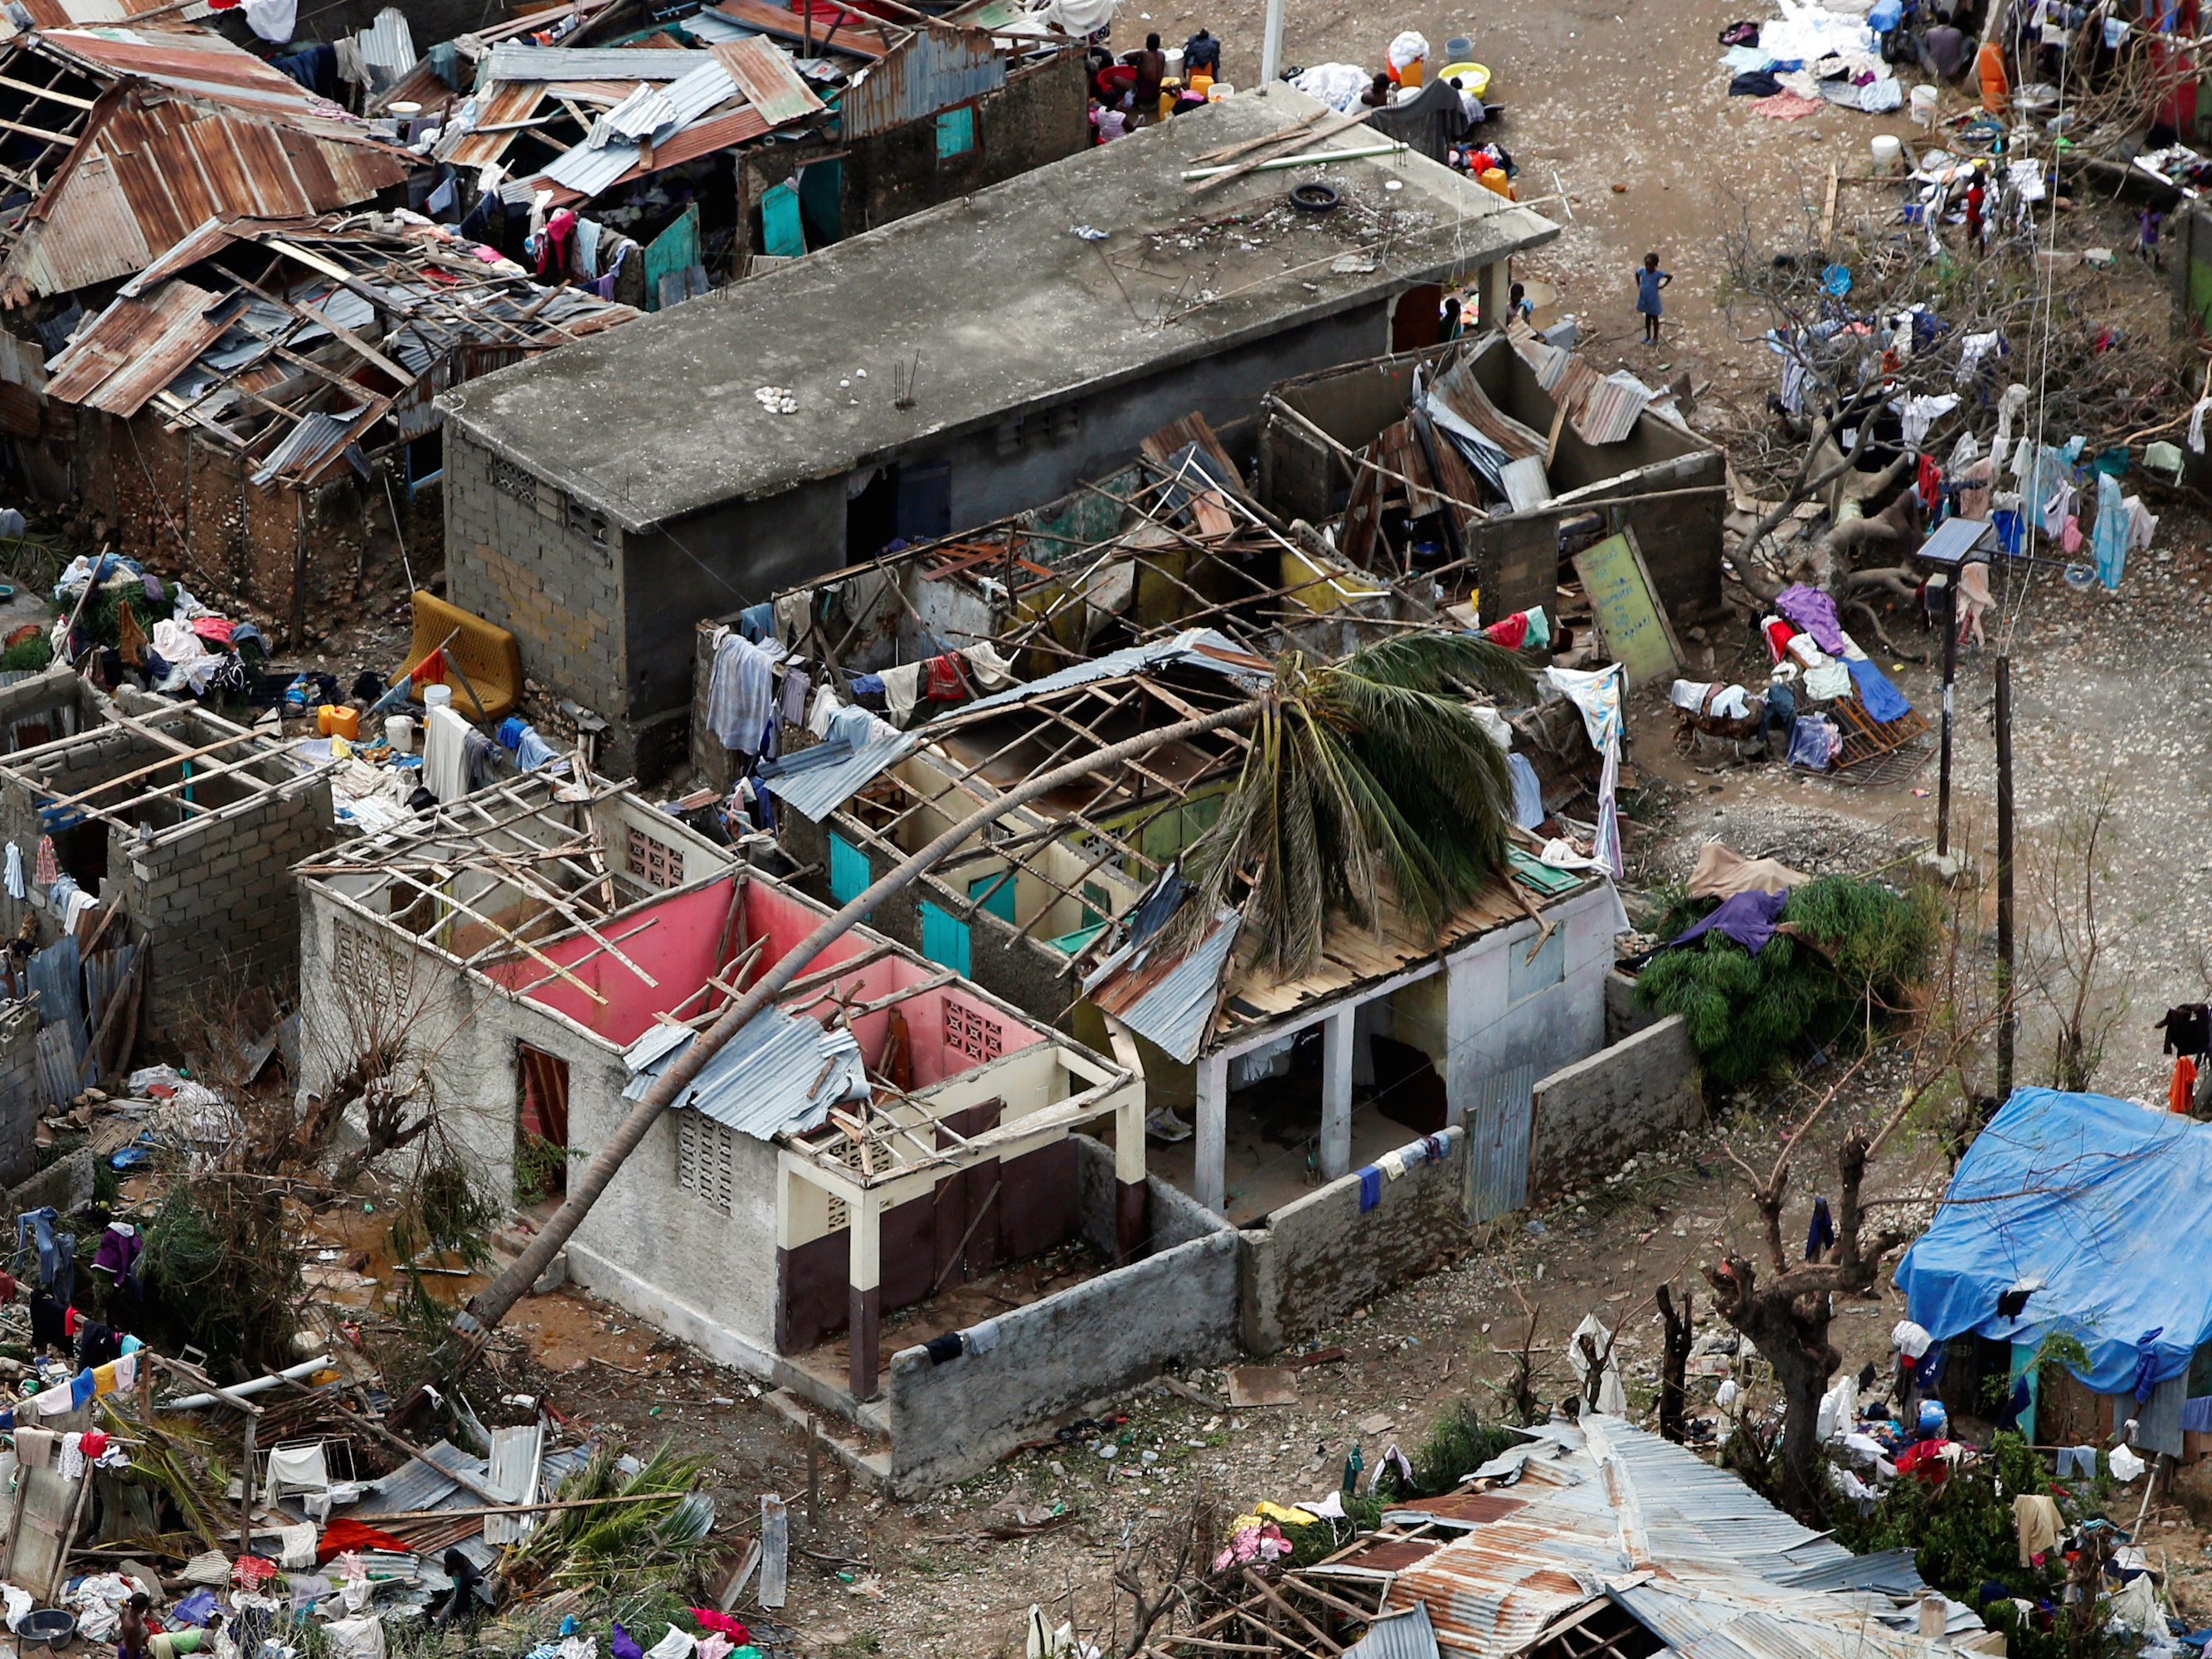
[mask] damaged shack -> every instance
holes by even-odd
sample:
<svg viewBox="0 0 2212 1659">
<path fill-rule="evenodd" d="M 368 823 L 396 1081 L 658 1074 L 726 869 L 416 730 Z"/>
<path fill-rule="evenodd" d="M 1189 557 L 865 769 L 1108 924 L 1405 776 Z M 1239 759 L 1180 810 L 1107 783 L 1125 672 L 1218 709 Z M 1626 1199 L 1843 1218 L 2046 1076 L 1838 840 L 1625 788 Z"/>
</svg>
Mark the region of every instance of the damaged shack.
<svg viewBox="0 0 2212 1659">
<path fill-rule="evenodd" d="M 887 938 L 858 928 L 840 938 L 692 1082 L 623 1168 L 567 1249 L 573 1278 L 712 1354 L 845 1413 L 877 1440 L 872 1471 L 898 1487 L 977 1455 L 984 1443 L 1152 1373 L 1168 1355 L 1221 1346 L 1234 1320 L 1234 1240 L 1146 1173 L 1143 1080 Z M 414 833 L 353 842 L 303 866 L 305 976 L 340 992 L 309 1005 L 303 1042 L 314 1088 L 374 1035 L 423 1054 L 457 1141 L 526 1203 L 558 1196 L 572 1157 L 588 1156 L 744 979 L 783 958 L 828 913 L 613 785 L 499 784 L 441 807 Z M 997 1389 L 977 1388 L 973 1370 L 885 1360 L 986 1309 L 1001 1313 Z M 1077 1282 L 1052 1290 L 1001 1271 L 1050 1254 Z M 994 1285 L 1027 1286 L 1012 1311 L 960 1287 L 995 1272 Z M 1115 1331 L 1112 1352 L 1070 1352 L 1069 1328 Z"/>
<path fill-rule="evenodd" d="M 1536 606 L 1559 610 L 1563 588 L 1579 597 L 1583 585 L 1571 556 L 1600 538 L 1627 532 L 1637 539 L 1657 599 L 1678 629 L 1709 624 L 1720 617 L 1725 457 L 1672 411 L 1672 392 L 1661 396 L 1623 372 L 1601 376 L 1585 359 L 1516 324 L 1510 331 L 1284 380 L 1267 390 L 1258 443 L 1259 496 L 1279 514 L 1334 526 L 1334 548 L 1352 567 L 1385 578 L 1424 570 L 1446 588 L 1446 604 L 1494 618 Z"/>
<path fill-rule="evenodd" d="M 1327 169 L 1339 205 L 1324 214 L 1294 211 L 1272 173 L 1231 178 L 1194 198 L 1184 177 L 1218 152 L 1273 139 L 1294 148 L 1316 105 L 1278 88 L 1267 96 L 1234 99 L 928 210 L 743 284 L 724 306 L 686 309 L 448 393 L 447 550 L 453 600 L 520 636 L 532 674 L 610 720 L 609 765 L 653 775 L 681 759 L 689 716 L 691 632 L 696 621 L 882 549 L 991 521 L 1113 471 L 1147 434 L 1194 409 L 1218 422 L 1239 417 L 1283 374 L 1357 360 L 1389 343 L 1397 315 L 1432 317 L 1441 282 L 1502 283 L 1505 258 L 1556 234 L 1551 223 L 1415 155 L 1354 159 Z M 852 345 L 837 296 L 856 290 L 903 295 L 865 348 Z M 972 281 L 978 247 L 1020 284 Z M 711 403 L 720 418 L 702 427 L 688 413 Z M 1081 200 L 1085 223 L 1069 225 L 1068 200 Z"/>
<path fill-rule="evenodd" d="M 325 219 L 209 218 L 128 283 L 46 367 L 46 407 L 67 410 L 76 435 L 72 469 L 78 499 L 113 531 L 116 550 L 141 560 L 219 574 L 239 592 L 289 619 L 293 639 L 302 636 L 310 610 L 343 605 L 398 573 L 397 548 L 434 549 L 441 524 L 434 505 L 417 520 L 412 504 L 443 469 L 439 393 L 483 374 L 630 321 L 638 312 L 579 289 L 541 286 L 514 264 L 420 219 L 376 214 Z"/>
</svg>

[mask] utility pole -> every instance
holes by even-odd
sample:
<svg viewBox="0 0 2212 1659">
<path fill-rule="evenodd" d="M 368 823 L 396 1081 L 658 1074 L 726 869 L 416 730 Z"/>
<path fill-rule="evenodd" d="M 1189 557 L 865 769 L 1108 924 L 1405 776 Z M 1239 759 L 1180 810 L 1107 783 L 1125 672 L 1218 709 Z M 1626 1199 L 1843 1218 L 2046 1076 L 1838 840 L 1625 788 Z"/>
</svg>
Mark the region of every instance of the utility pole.
<svg viewBox="0 0 2212 1659">
<path fill-rule="evenodd" d="M 1260 76 L 1260 86 L 1264 88 L 1273 85 L 1280 70 L 1285 0 L 1267 0 L 1265 13 Z"/>
<path fill-rule="evenodd" d="M 1940 765 L 1936 852 L 1939 856 L 1947 855 L 1952 789 L 1955 665 L 1958 629 L 1957 618 L 1957 588 L 1964 561 L 1951 566 L 1945 574 L 1944 626 L 1945 629 L 1940 749 Z"/>
<path fill-rule="evenodd" d="M 1997 1095 L 2000 1103 L 2009 1097 L 2013 1089 L 2016 1026 L 2014 996 L 2014 782 L 2012 749 L 2012 690 L 2009 656 L 1999 656 L 1995 662 L 1995 738 L 1996 775 L 1997 849 L 1997 941 L 2000 1018 L 1997 1032 Z"/>
</svg>

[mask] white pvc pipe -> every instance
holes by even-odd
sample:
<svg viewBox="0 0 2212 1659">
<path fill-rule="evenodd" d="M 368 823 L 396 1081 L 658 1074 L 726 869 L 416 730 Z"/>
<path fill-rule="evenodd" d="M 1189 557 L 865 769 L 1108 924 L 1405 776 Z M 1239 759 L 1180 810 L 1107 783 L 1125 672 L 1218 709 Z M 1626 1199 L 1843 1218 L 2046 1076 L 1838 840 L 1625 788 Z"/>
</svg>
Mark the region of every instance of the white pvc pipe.
<svg viewBox="0 0 2212 1659">
<path fill-rule="evenodd" d="M 1203 179 L 1233 173 L 1262 172 L 1393 155 L 1407 150 L 1410 146 L 1401 142 L 1370 147 L 1348 149 L 1328 149 L 1273 159 L 1255 164 L 1237 163 L 1217 167 L 1185 170 L 1181 176 L 1186 181 Z"/>
<path fill-rule="evenodd" d="M 225 1395 L 249 1396 L 272 1389 L 283 1382 L 301 1379 L 332 1365 L 332 1357 L 327 1354 L 271 1375 L 262 1376 L 222 1390 Z M 161 1410 L 179 1411 L 200 1409 L 222 1402 L 222 1397 L 215 1393 L 204 1392 L 161 1404 Z"/>
</svg>

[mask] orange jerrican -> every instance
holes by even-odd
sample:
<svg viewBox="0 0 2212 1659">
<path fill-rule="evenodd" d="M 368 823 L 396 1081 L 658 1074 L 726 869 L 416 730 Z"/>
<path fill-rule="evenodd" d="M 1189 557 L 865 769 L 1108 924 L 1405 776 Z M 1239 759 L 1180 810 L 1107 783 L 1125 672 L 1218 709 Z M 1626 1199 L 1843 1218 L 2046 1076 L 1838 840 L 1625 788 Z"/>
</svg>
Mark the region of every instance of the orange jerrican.
<svg viewBox="0 0 2212 1659">
<path fill-rule="evenodd" d="M 2008 87 L 2002 50 L 1994 42 L 1981 46 L 1977 59 L 1984 111 L 1991 113 L 2002 114 L 2007 107 Z"/>
</svg>

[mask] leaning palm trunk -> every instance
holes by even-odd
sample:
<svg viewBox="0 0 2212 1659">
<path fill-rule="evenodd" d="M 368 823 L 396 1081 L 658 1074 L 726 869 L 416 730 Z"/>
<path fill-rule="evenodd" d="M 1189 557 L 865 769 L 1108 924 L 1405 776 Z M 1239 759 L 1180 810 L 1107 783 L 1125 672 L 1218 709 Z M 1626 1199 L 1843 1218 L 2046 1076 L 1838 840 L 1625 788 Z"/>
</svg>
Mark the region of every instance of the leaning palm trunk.
<svg viewBox="0 0 2212 1659">
<path fill-rule="evenodd" d="M 1264 706 L 1255 700 L 1146 733 L 1031 778 L 951 826 L 825 921 L 738 998 L 667 1067 L 570 1186 L 568 1195 L 525 1251 L 453 1321 L 455 1334 L 465 1346 L 478 1346 L 503 1319 L 574 1232 L 665 1107 L 682 1095 L 697 1073 L 827 946 L 1006 812 L 1103 768 L 1226 726 L 1250 723 Z"/>
</svg>

